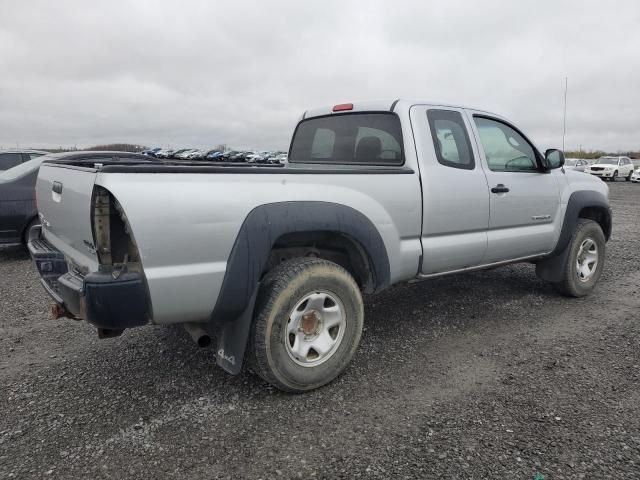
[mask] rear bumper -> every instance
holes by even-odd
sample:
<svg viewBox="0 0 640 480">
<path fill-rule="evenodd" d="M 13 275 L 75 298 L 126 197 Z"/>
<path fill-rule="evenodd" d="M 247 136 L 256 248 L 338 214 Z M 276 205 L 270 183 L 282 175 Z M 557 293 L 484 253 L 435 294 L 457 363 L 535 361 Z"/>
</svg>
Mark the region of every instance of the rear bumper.
<svg viewBox="0 0 640 480">
<path fill-rule="evenodd" d="M 149 299 L 142 274 L 135 272 L 125 272 L 116 276 L 110 271 L 92 272 L 84 275 L 76 271 L 69 271 L 65 257 L 42 237 L 40 227 L 34 227 L 29 234 L 28 248 L 40 275 L 42 285 L 55 302 L 76 318 L 85 320 L 102 330 L 117 331 L 143 325 L 149 322 Z"/>
</svg>

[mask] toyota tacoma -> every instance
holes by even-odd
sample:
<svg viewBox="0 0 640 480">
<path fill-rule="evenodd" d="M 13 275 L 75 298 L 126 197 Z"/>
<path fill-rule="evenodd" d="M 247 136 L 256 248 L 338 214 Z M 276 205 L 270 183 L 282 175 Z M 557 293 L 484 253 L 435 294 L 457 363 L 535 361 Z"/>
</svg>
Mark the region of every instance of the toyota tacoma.
<svg viewBox="0 0 640 480">
<path fill-rule="evenodd" d="M 194 162 L 86 152 L 70 154 L 43 163 L 35 188 L 42 227 L 31 229 L 29 247 L 45 288 L 54 299 L 55 316 L 83 319 L 95 326 L 100 337 L 118 336 L 126 329 L 149 324 L 182 324 L 200 346 L 215 340 L 216 362 L 232 375 L 240 372 L 243 364 L 279 389 L 298 393 L 329 383 L 346 368 L 358 346 L 364 322 L 363 295 L 379 292 L 394 284 L 522 262 L 534 263 L 537 275 L 569 297 L 589 295 L 601 275 L 612 225 L 607 186 L 597 178 L 563 168 L 564 154 L 552 148 L 543 154 L 517 126 L 499 115 L 464 107 L 407 100 L 342 104 L 305 111 L 293 134 L 286 164 L 268 165 Z"/>
</svg>

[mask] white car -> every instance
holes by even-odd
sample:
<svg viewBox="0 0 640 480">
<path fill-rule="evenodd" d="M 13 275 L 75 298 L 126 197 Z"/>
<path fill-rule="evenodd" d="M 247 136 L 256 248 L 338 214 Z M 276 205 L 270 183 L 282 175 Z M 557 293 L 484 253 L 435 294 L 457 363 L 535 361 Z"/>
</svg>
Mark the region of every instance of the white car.
<svg viewBox="0 0 640 480">
<path fill-rule="evenodd" d="M 628 181 L 630 181 L 634 170 L 634 166 L 629 157 L 621 156 L 606 156 L 600 158 L 593 164 L 585 168 L 584 172 L 601 178 L 604 180 L 616 181 L 616 179 L 620 177 L 624 178 Z"/>
<path fill-rule="evenodd" d="M 638 168 L 631 176 L 631 182 L 640 183 L 640 168 Z"/>
<path fill-rule="evenodd" d="M 577 171 L 584 172 L 585 170 L 590 164 L 588 160 L 580 159 L 575 159 L 569 158 L 565 160 L 565 168 Z"/>
</svg>

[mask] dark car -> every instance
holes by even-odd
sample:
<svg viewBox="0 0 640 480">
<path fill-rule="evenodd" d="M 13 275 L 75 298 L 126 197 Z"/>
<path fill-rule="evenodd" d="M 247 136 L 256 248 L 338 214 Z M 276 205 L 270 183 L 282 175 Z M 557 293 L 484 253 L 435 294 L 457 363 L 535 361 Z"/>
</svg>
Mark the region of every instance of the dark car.
<svg viewBox="0 0 640 480">
<path fill-rule="evenodd" d="M 29 228 L 38 223 L 35 199 L 35 184 L 40 164 L 48 157 L 43 155 L 0 172 L 0 244 L 12 244 L 26 242 Z"/>
<path fill-rule="evenodd" d="M 4 171 L 37 157 L 48 154 L 46 151 L 30 150 L 0 150 L 0 171 Z"/>
<path fill-rule="evenodd" d="M 150 156 L 152 157 L 156 157 L 156 153 L 160 151 L 161 149 L 161 147 L 154 147 L 156 148 L 151 148 L 143 150 L 141 153 L 144 155 Z"/>
<path fill-rule="evenodd" d="M 230 150 L 225 152 L 217 159 L 222 161 L 227 162 L 231 161 L 231 157 L 232 157 L 240 153 L 240 152 L 234 150 Z"/>
<path fill-rule="evenodd" d="M 42 162 L 49 160 L 72 160 L 76 162 L 86 160 L 88 164 L 98 163 L 115 159 L 124 162 L 128 159 L 134 159 L 138 164 L 141 159 L 151 163 L 160 161 L 140 154 L 121 152 L 105 152 L 71 152 L 36 156 L 32 159 L 0 172 L 0 244 L 14 244 L 26 242 L 29 229 L 39 223 L 35 198 L 35 186 L 39 168 Z"/>
<path fill-rule="evenodd" d="M 217 161 L 221 161 L 224 154 L 222 151 L 214 149 L 215 150 L 211 150 L 206 154 L 205 158 L 206 160 Z"/>
<path fill-rule="evenodd" d="M 246 151 L 241 151 L 243 152 L 238 152 L 237 154 L 230 156 L 229 161 L 236 163 L 244 162 L 248 162 L 247 161 L 248 156 L 252 154 L 254 152 Z"/>
</svg>

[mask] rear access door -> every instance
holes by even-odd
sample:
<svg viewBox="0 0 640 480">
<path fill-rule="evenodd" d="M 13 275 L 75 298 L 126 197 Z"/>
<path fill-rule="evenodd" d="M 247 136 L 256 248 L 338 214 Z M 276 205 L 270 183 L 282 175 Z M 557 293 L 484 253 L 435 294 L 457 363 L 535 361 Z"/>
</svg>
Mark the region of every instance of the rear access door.
<svg viewBox="0 0 640 480">
<path fill-rule="evenodd" d="M 93 241 L 91 213 L 93 189 L 97 173 L 97 169 L 70 165 L 52 164 L 44 162 L 40 168 L 36 188 L 36 197 L 39 214 L 41 219 L 43 235 L 55 248 L 61 252 L 78 267 L 92 271 L 98 271 L 98 260 Z"/>
<path fill-rule="evenodd" d="M 423 218 L 422 235 L 423 257 L 421 273 L 425 275 L 452 271 L 480 265 L 485 255 L 487 247 L 487 232 L 489 220 L 489 192 L 486 178 L 480 163 L 476 145 L 472 142 L 468 120 L 461 109 L 437 106 L 415 105 L 409 110 L 419 161 L 423 195 Z"/>
</svg>

